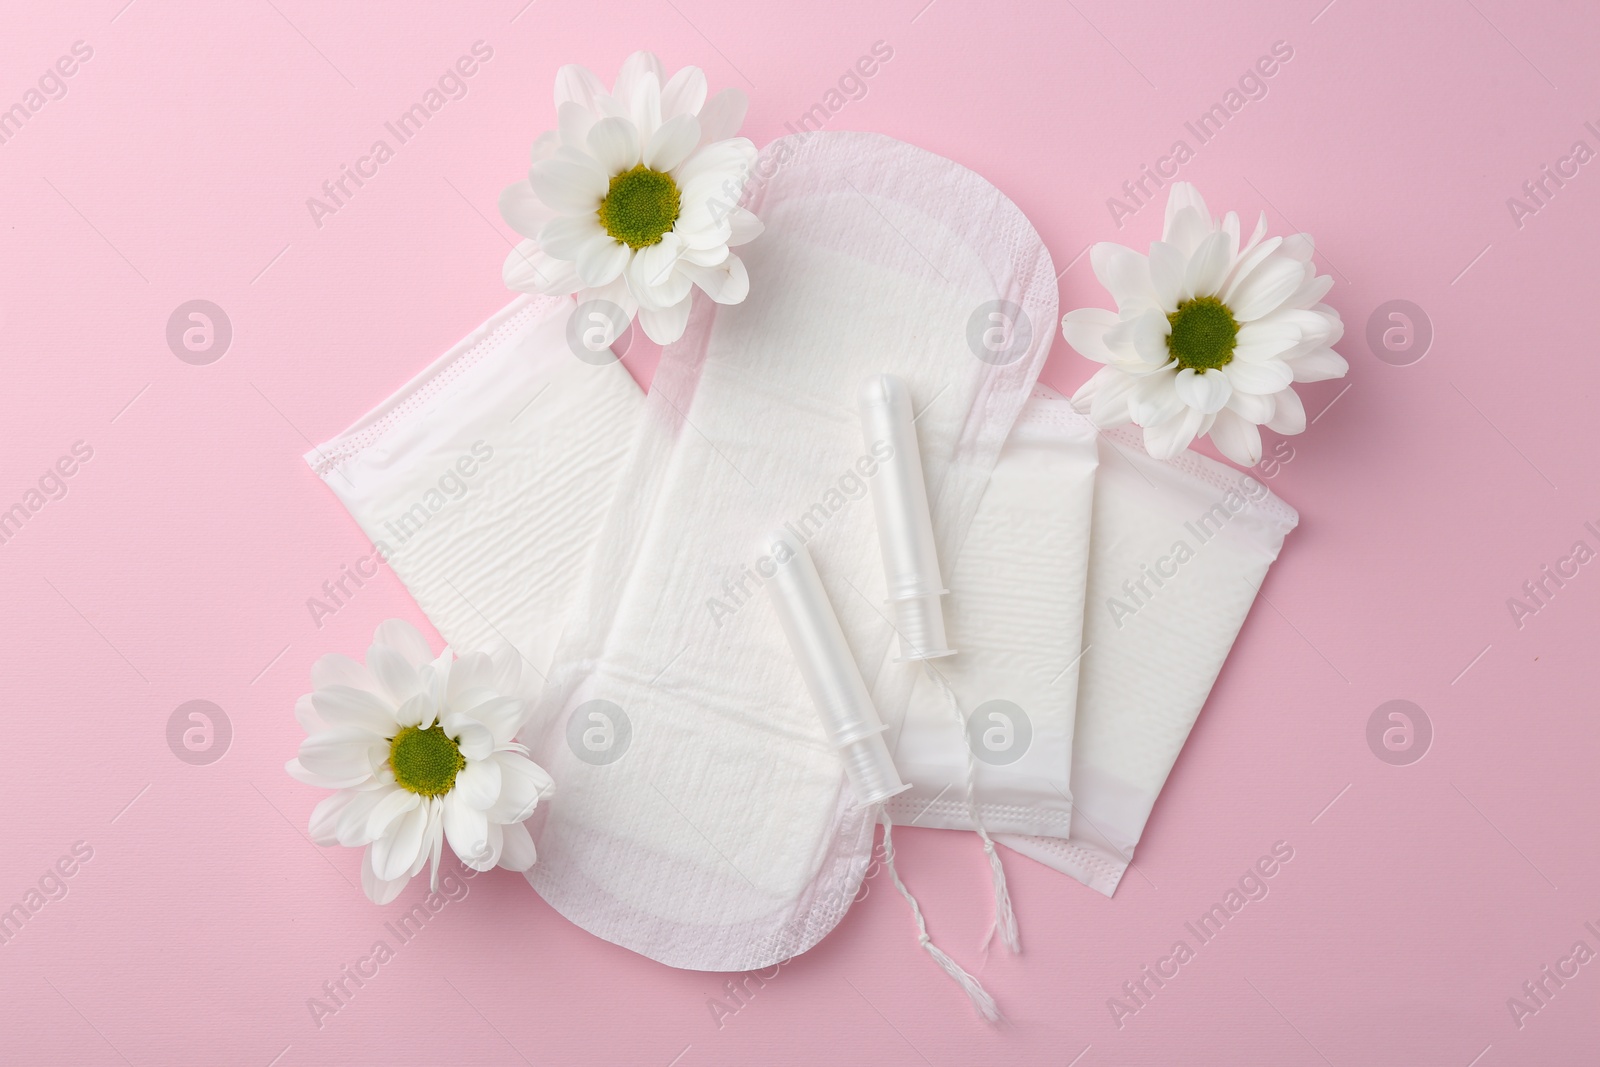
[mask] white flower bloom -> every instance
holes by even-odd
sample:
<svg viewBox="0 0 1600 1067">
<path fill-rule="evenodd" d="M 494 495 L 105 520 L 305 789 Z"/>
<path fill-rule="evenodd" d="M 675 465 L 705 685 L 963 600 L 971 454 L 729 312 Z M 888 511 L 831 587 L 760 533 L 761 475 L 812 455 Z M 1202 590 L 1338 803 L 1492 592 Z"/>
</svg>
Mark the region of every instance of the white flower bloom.
<svg viewBox="0 0 1600 1067">
<path fill-rule="evenodd" d="M 1261 461 L 1260 424 L 1282 434 L 1298 434 L 1306 428 L 1305 411 L 1291 384 L 1344 377 L 1349 364 L 1331 348 L 1344 333 L 1338 312 L 1320 301 L 1333 284 L 1329 276 L 1318 276 L 1311 261 L 1313 243 L 1309 234 L 1267 238 L 1265 212 L 1242 248 L 1238 216 L 1231 211 L 1218 223 L 1193 185 L 1178 182 L 1171 187 L 1162 237 L 1145 256 L 1115 243 L 1098 243 L 1090 253 L 1094 272 L 1117 303 L 1117 313 L 1093 308 L 1069 312 L 1063 319 L 1063 336 L 1081 355 L 1105 365 L 1072 398 L 1103 429 L 1132 422 L 1142 427 L 1146 450 L 1156 458 L 1170 459 L 1206 433 L 1226 457 L 1246 467 Z"/>
<path fill-rule="evenodd" d="M 499 202 L 506 223 L 526 237 L 507 258 L 503 274 L 509 288 L 555 295 L 576 293 L 579 303 L 604 298 L 622 309 L 628 321 L 636 315 L 647 336 L 660 344 L 677 340 L 686 328 L 693 285 L 721 304 L 740 303 L 748 293 L 748 276 L 740 259 L 728 250 L 751 240 L 763 229 L 753 213 L 736 206 L 757 151 L 750 140 L 735 136 L 748 104 L 743 92 L 728 88 L 709 100 L 703 71 L 687 66 L 668 79 L 655 55 L 639 51 L 628 58 L 609 93 L 590 70 L 572 64 L 559 70 L 554 91 L 559 127 L 536 140 L 528 179 L 506 188 Z"/>
<path fill-rule="evenodd" d="M 455 658 L 448 647 L 436 658 L 418 629 L 400 619 L 380 624 L 364 664 L 339 654 L 324 655 L 312 668 L 314 692 L 299 699 L 295 714 L 308 735 L 285 770 L 301 782 L 338 791 L 314 808 L 309 831 L 317 845 L 366 846 L 361 880 L 368 897 L 378 904 L 390 903 L 424 866 L 431 864 L 434 889 L 444 839 L 463 862 L 478 871 L 500 866 L 521 872 L 537 859 L 533 841 L 523 822 L 553 790 L 553 781 L 514 739 L 530 711 L 521 695 L 521 658 L 510 646 Z"/>
</svg>

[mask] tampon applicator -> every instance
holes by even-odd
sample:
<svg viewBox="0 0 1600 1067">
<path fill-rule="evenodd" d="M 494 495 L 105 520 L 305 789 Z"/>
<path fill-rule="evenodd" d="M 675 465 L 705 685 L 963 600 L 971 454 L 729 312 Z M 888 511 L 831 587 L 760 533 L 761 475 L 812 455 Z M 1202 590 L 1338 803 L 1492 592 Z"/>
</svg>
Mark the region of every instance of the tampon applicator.
<svg viewBox="0 0 1600 1067">
<path fill-rule="evenodd" d="M 808 551 L 792 534 L 783 529 L 770 534 L 761 547 L 776 562 L 775 573 L 767 583 L 781 624 L 829 740 L 838 753 L 861 806 L 874 805 L 911 787 L 901 781 L 882 734 L 885 730 Z"/>
<path fill-rule="evenodd" d="M 902 661 L 921 661 L 952 655 L 956 651 L 948 647 L 940 598 L 949 592 L 942 582 L 909 392 L 904 380 L 884 373 L 868 378 L 860 388 L 859 401 L 863 440 L 870 454 L 880 455 L 872 446 L 887 441 L 892 451 L 870 482 L 892 622 L 899 636 Z"/>
</svg>

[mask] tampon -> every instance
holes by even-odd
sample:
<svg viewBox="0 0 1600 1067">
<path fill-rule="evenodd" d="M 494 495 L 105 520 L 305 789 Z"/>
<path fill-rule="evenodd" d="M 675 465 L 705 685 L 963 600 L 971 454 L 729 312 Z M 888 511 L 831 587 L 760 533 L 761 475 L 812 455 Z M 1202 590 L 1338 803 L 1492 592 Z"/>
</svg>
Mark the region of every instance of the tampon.
<svg viewBox="0 0 1600 1067">
<path fill-rule="evenodd" d="M 861 806 L 873 805 L 911 787 L 901 781 L 882 734 L 885 730 L 808 551 L 790 532 L 784 529 L 770 534 L 761 550 L 775 561 L 775 573 L 767 583 L 781 624 L 829 740 L 838 753 Z"/>
<path fill-rule="evenodd" d="M 872 455 L 881 455 L 880 442 L 888 442 L 890 454 L 870 480 L 889 604 L 900 640 L 901 660 L 926 660 L 952 655 L 955 650 L 948 648 L 940 598 L 949 592 L 942 582 L 908 388 L 899 377 L 882 373 L 866 380 L 860 389 L 859 404 L 864 444 Z"/>
</svg>

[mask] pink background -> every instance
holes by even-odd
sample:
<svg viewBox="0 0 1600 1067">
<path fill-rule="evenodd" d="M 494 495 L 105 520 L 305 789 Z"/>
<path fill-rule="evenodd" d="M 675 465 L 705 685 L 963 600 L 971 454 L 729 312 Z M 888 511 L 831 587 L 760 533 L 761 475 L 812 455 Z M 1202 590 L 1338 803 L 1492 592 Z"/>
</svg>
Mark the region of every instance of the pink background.
<svg viewBox="0 0 1600 1067">
<path fill-rule="evenodd" d="M 0 909 L 19 902 L 78 841 L 93 853 L 0 952 L 0 1060 L 33 1064 L 814 1063 L 1566 1065 L 1594 1061 L 1600 963 L 1589 963 L 1519 1028 L 1506 1001 L 1600 926 L 1593 633 L 1600 620 L 1600 564 L 1589 564 L 1519 629 L 1505 602 L 1600 522 L 1593 414 L 1600 374 L 1593 323 L 1600 162 L 1590 163 L 1519 227 L 1506 202 L 1600 123 L 1599 11 L 1553 1 L 1147 3 L 830 2 L 478 0 L 437 5 L 71 1 L 10 12 L 0 44 L 0 107 L 18 99 L 80 39 L 94 55 L 1 149 L 0 508 L 18 501 L 79 440 L 94 455 L 0 551 L 7 726 Z M 1115 225 L 1105 201 L 1156 159 L 1277 40 L 1294 56 L 1183 170 L 1216 208 L 1315 233 L 1346 327 L 1350 379 L 1303 389 L 1314 423 L 1269 483 L 1303 515 L 1168 786 L 1122 889 L 1113 901 L 1010 853 L 1025 955 L 978 951 L 989 908 L 984 868 L 970 837 L 906 831 L 903 866 L 942 943 L 996 994 L 1013 1025 L 989 1031 L 916 947 L 904 907 L 878 874 L 840 929 L 718 1022 L 709 1007 L 724 977 L 663 968 L 568 926 L 507 871 L 483 876 L 404 946 L 383 925 L 424 896 L 420 881 L 387 910 L 360 896 L 355 852 L 316 849 L 302 832 L 318 793 L 281 772 L 301 736 L 289 710 L 318 654 L 359 651 L 385 616 L 422 617 L 387 570 L 318 629 L 305 601 L 367 550 L 353 523 L 298 457 L 360 415 L 508 299 L 498 275 L 509 237 L 494 204 L 553 115 L 549 85 L 559 63 L 585 62 L 608 78 L 636 46 L 750 92 L 749 136 L 763 144 L 812 106 L 880 39 L 895 53 L 829 127 L 883 131 L 974 167 L 1017 201 L 1057 257 L 1063 308 L 1109 304 L 1080 252 L 1097 239 L 1144 245 L 1159 230 L 1159 203 Z M 494 57 L 345 207 L 315 226 L 305 202 L 480 39 Z M 1236 919 L 1119 1029 L 1107 1005 L 1279 840 L 1295 855 Z M 1420 304 L 1437 334 L 1425 358 L 1407 367 L 1380 362 L 1364 341 L 1368 316 L 1393 298 Z M 1434 725 L 1431 751 L 1408 767 L 1380 762 L 1366 743 L 1367 718 L 1389 699 L 1416 701 Z M 224 358 L 203 367 L 179 361 L 163 336 L 169 314 L 191 298 L 217 302 L 235 331 Z M 165 730 L 175 707 L 197 698 L 220 705 L 234 732 L 223 759 L 199 767 L 176 759 Z M 382 937 L 396 957 L 319 1028 L 306 1003 Z M 1058 340 L 1044 380 L 1070 390 L 1092 369 Z"/>
</svg>

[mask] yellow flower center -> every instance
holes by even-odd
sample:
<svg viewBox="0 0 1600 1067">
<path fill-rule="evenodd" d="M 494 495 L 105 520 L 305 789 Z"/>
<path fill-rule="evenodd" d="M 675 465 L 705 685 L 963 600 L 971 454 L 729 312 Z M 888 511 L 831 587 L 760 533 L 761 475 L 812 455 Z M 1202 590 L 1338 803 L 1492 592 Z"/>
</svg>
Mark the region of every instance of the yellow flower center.
<svg viewBox="0 0 1600 1067">
<path fill-rule="evenodd" d="M 436 725 L 424 731 L 414 726 L 404 727 L 391 741 L 390 763 L 398 785 L 412 792 L 424 796 L 439 796 L 449 793 L 459 772 L 467 763 L 455 741 L 446 735 L 440 725 Z"/>
<path fill-rule="evenodd" d="M 612 177 L 606 194 L 598 210 L 599 222 L 610 236 L 634 249 L 655 245 L 673 228 L 681 209 L 679 188 L 669 174 L 647 168 L 641 164 Z"/>
<path fill-rule="evenodd" d="M 1171 331 L 1167 339 L 1168 351 L 1182 368 L 1191 368 L 1201 372 L 1222 367 L 1232 361 L 1239 327 L 1228 307 L 1215 297 L 1194 297 L 1179 304 L 1176 311 L 1168 315 Z"/>
</svg>

